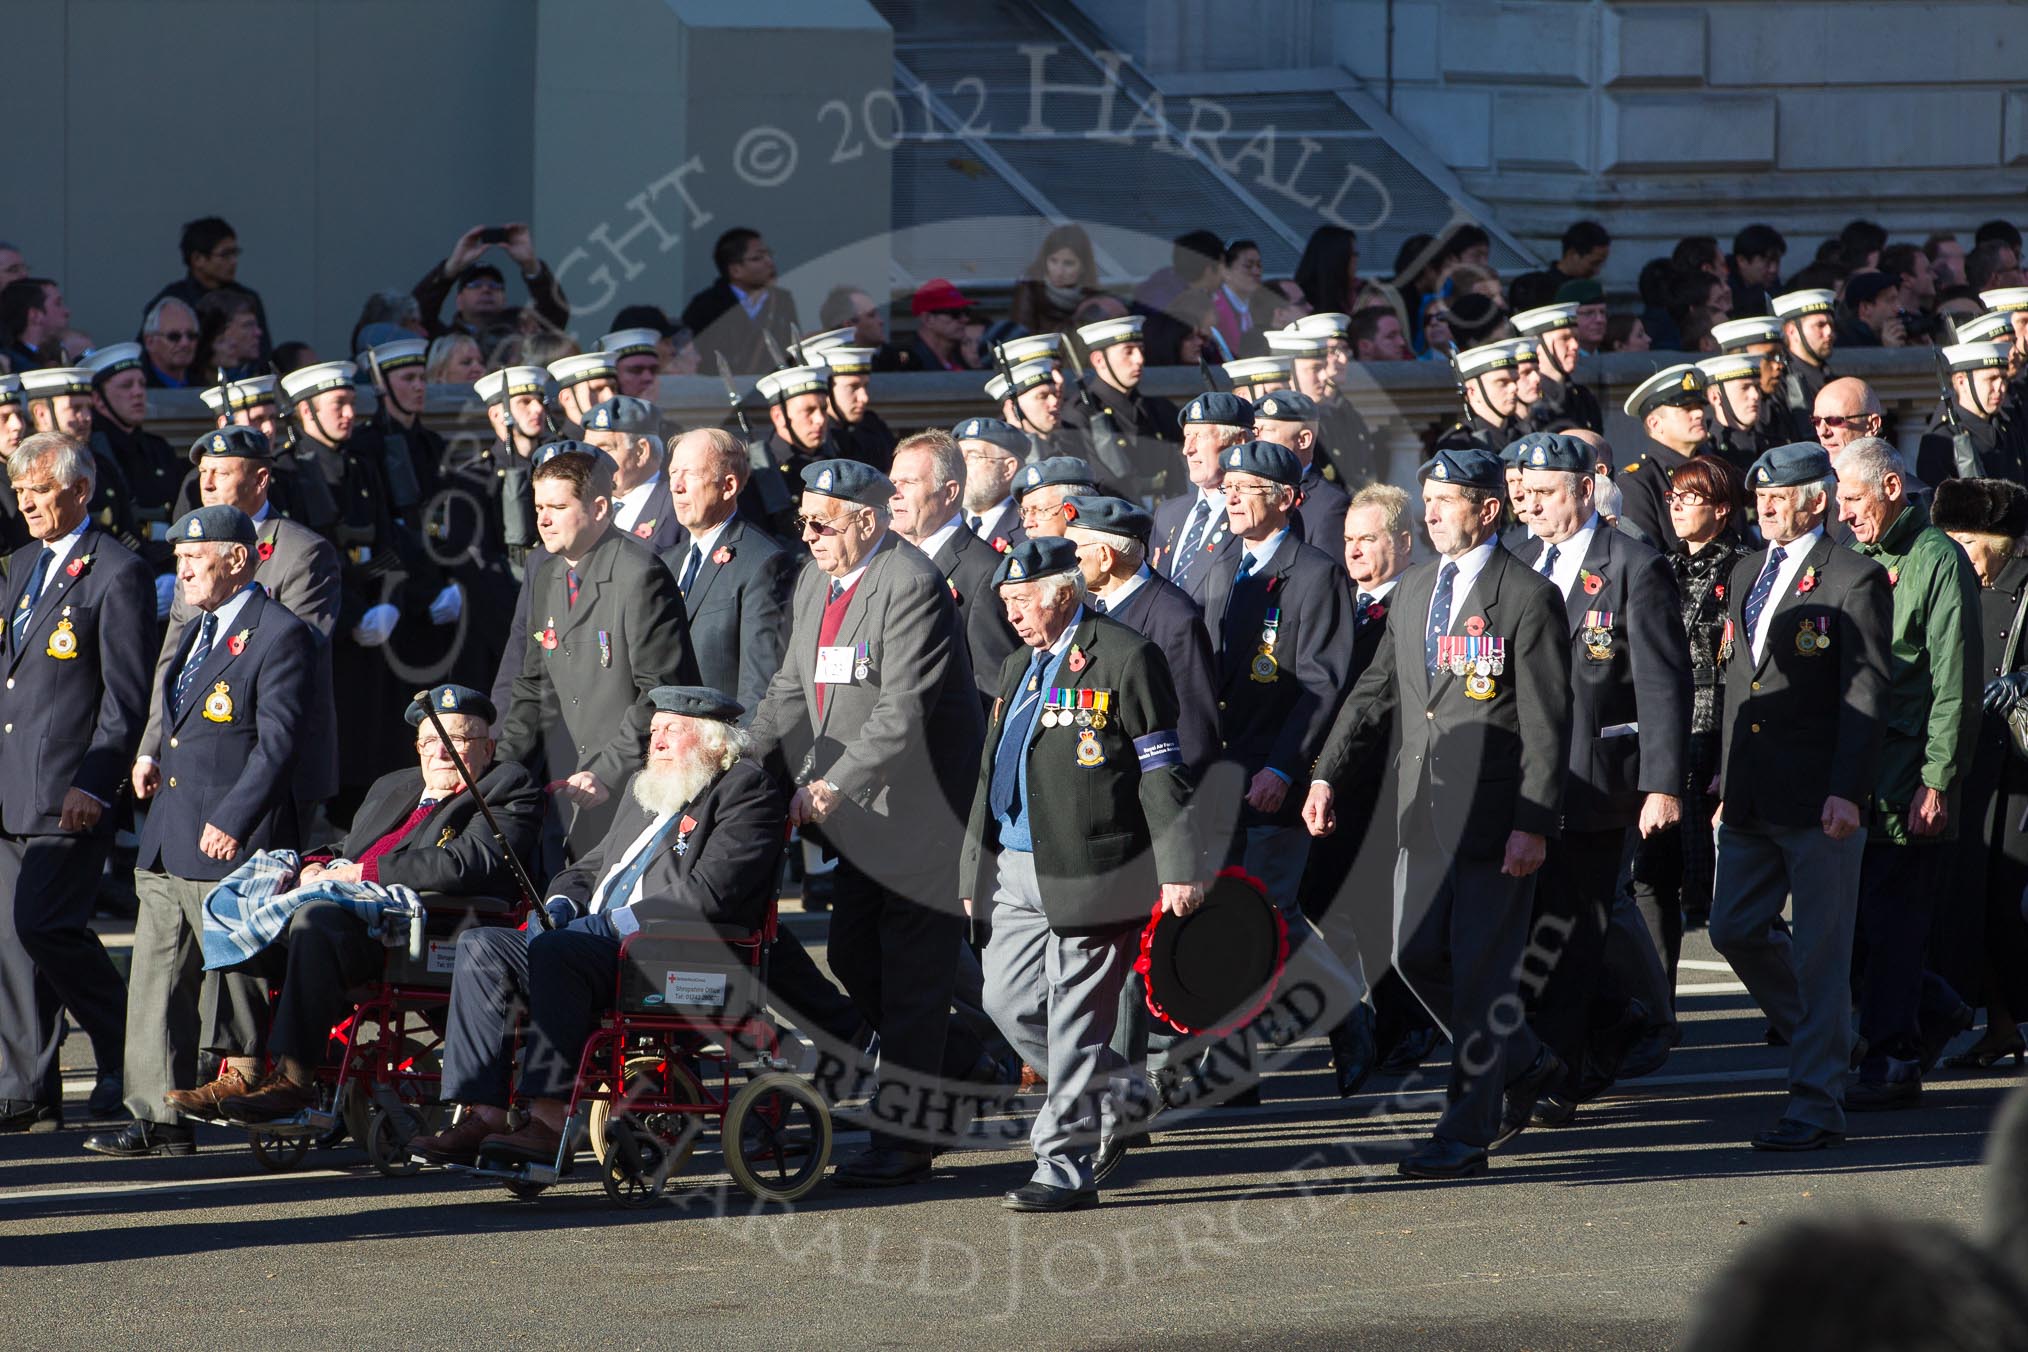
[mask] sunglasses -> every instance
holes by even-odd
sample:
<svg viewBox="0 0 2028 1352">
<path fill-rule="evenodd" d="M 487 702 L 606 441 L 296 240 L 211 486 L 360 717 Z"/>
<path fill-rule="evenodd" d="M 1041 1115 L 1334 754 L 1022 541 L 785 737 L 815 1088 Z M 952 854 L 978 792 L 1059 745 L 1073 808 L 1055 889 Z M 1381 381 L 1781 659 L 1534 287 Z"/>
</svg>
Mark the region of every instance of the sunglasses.
<svg viewBox="0 0 2028 1352">
<path fill-rule="evenodd" d="M 851 512 L 830 520 L 808 516 L 798 516 L 795 523 L 797 528 L 798 536 L 813 533 L 823 537 L 835 536 L 842 533 L 842 526 L 833 524 L 833 520 L 841 523 L 850 519 Z"/>
<path fill-rule="evenodd" d="M 1873 421 L 1874 415 L 1860 414 L 1862 415 L 1812 415 L 1810 421 L 1813 426 L 1835 429 L 1846 429 L 1863 430 Z"/>
</svg>

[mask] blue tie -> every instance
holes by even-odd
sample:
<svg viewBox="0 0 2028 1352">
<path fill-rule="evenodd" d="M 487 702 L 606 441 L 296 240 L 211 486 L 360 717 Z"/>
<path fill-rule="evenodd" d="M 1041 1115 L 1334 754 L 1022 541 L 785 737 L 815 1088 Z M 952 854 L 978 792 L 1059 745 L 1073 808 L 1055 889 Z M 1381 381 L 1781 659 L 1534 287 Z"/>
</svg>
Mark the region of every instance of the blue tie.
<svg viewBox="0 0 2028 1352">
<path fill-rule="evenodd" d="M 701 565 L 702 557 L 701 549 L 693 545 L 682 576 L 679 583 L 679 590 L 687 597 Z"/>
<path fill-rule="evenodd" d="M 1016 815 L 1019 773 L 1027 744 L 1042 703 L 1039 681 L 1043 665 L 1049 656 L 1048 650 L 1038 649 L 1033 655 L 1015 696 L 1016 702 L 1008 717 L 996 750 L 989 790 L 989 807 L 995 818 L 1013 820 Z"/>
<path fill-rule="evenodd" d="M 11 637 L 17 648 L 24 640 L 36 605 L 46 580 L 47 573 L 54 556 L 52 550 L 46 546 L 38 555 L 27 589 L 24 593 L 12 621 Z"/>
<path fill-rule="evenodd" d="M 1091 597 L 1086 604 L 1097 614 L 1102 615 L 1106 614 L 1108 608 L 1106 603 L 1102 598 Z"/>
<path fill-rule="evenodd" d="M 1770 596 L 1779 570 L 1786 557 L 1784 548 L 1778 545 L 1771 548 L 1768 558 L 1744 604 L 1745 640 L 1750 654 L 1758 620 Z"/>
<path fill-rule="evenodd" d="M 179 672 L 173 692 L 172 711 L 178 714 L 182 711 L 187 693 L 192 686 L 213 645 L 217 623 L 215 611 L 203 614 L 196 641 Z"/>
<path fill-rule="evenodd" d="M 660 851 L 668 835 L 680 824 L 683 815 L 680 811 L 671 813 L 657 829 L 645 847 L 638 852 L 628 864 L 613 875 L 608 885 L 600 895 L 600 910 L 626 907 L 628 898 Z"/>
<path fill-rule="evenodd" d="M 1438 583 L 1433 596 L 1426 639 L 1426 664 L 1433 674 L 1437 667 L 1438 640 L 1449 628 L 1453 597 L 1453 586 L 1458 570 L 1457 563 L 1447 560 L 1440 569 Z"/>
<path fill-rule="evenodd" d="M 1552 575 L 1560 555 L 1560 546 L 1556 544 L 1550 544 L 1546 550 L 1539 570 L 1542 575 L 1547 577 Z"/>
<path fill-rule="evenodd" d="M 1178 585 L 1182 585 L 1196 559 L 1197 545 L 1209 517 L 1209 503 L 1201 495 L 1188 520 L 1170 568 L 1170 580 Z"/>
<path fill-rule="evenodd" d="M 1247 553 L 1242 555 L 1241 560 L 1235 572 L 1234 582 L 1235 586 L 1244 581 L 1253 573 L 1255 560 L 1253 555 Z"/>
</svg>

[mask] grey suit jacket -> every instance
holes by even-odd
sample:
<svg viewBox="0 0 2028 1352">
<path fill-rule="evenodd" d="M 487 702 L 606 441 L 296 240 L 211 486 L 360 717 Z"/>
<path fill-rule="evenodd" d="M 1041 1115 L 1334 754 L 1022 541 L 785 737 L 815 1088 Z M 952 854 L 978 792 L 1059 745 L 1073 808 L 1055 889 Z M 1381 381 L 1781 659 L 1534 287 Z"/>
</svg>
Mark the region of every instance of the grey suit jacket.
<svg viewBox="0 0 2028 1352">
<path fill-rule="evenodd" d="M 856 584 L 833 643 L 850 649 L 866 644 L 865 676 L 818 690 L 815 675 L 830 578 L 815 567 L 805 569 L 797 584 L 788 649 L 750 730 L 759 755 L 779 752 L 796 785 L 822 778 L 837 787 L 846 802 L 823 824 L 822 835 L 847 859 L 884 879 L 954 870 L 983 739 L 983 718 L 955 603 L 940 570 L 921 552 L 892 534 L 881 541 Z"/>
<path fill-rule="evenodd" d="M 331 642 L 341 597 L 340 561 L 335 547 L 321 533 L 272 512 L 256 529 L 261 559 L 253 576 L 267 594 L 301 620 L 318 636 L 306 706 L 311 724 L 298 755 L 296 793 L 302 801 L 314 803 L 331 797 L 338 789 L 338 730 L 332 681 Z M 152 699 L 138 754 L 161 759 L 164 677 L 185 648 L 189 625 L 199 613 L 182 599 L 179 588 L 169 616 L 165 640 L 155 665 Z"/>
</svg>

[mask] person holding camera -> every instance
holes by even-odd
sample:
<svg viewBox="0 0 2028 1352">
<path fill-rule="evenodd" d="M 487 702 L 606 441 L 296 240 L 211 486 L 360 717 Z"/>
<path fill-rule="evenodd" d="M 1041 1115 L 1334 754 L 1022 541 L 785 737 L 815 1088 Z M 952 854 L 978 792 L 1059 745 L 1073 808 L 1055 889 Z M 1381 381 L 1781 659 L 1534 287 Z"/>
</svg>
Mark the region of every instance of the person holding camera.
<svg viewBox="0 0 2028 1352">
<path fill-rule="evenodd" d="M 526 311 L 557 330 L 569 323 L 570 307 L 550 267 L 536 256 L 529 228 L 524 222 L 500 226 L 474 226 L 461 235 L 448 256 L 430 269 L 412 290 L 431 339 L 455 332 L 476 337 L 489 361 L 500 343 L 521 331 Z M 494 246 L 502 249 L 518 268 L 530 298 L 529 306 L 507 306 L 504 274 L 496 265 L 477 261 Z M 455 293 L 455 310 L 448 322 L 441 317 L 444 301 Z"/>
</svg>

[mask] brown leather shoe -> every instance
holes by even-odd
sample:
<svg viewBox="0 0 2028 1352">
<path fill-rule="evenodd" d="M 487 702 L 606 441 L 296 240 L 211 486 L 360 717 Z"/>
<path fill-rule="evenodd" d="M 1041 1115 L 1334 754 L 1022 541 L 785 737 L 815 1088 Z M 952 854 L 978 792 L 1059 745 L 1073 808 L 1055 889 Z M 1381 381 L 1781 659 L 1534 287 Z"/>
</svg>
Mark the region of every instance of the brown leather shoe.
<svg viewBox="0 0 2028 1352">
<path fill-rule="evenodd" d="M 247 1095 L 255 1087 L 243 1073 L 234 1066 L 228 1064 L 222 1067 L 214 1081 L 194 1089 L 167 1091 L 164 1096 L 164 1102 L 182 1112 L 202 1118 L 218 1118 L 221 1114 L 221 1104 L 225 1099 Z"/>
<path fill-rule="evenodd" d="M 480 1146 L 480 1153 L 491 1155 L 506 1155 L 542 1162 L 554 1161 L 561 1143 L 561 1134 L 531 1116 L 526 1123 L 514 1132 L 489 1134 Z"/>
<path fill-rule="evenodd" d="M 296 1116 L 316 1106 L 318 1095 L 314 1084 L 299 1084 L 278 1072 L 270 1075 L 248 1093 L 222 1098 L 218 1109 L 228 1120 L 245 1123 L 267 1123 Z"/>
<path fill-rule="evenodd" d="M 1025 1094 L 1045 1091 L 1047 1087 L 1045 1077 L 1033 1067 L 1024 1063 L 1021 1068 L 1020 1077 L 1016 1093 Z"/>
<path fill-rule="evenodd" d="M 432 1162 L 446 1164 L 472 1164 L 476 1159 L 480 1144 L 489 1137 L 496 1134 L 495 1129 L 482 1120 L 477 1113 L 468 1111 L 453 1125 L 440 1132 L 415 1138 L 410 1143 L 410 1152 Z"/>
</svg>

